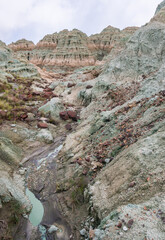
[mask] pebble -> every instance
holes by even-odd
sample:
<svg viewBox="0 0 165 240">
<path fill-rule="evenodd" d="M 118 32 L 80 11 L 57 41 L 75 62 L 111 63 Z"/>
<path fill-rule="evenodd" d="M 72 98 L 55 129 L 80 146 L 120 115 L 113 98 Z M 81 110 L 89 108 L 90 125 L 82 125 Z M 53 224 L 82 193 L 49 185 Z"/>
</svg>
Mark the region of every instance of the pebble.
<svg viewBox="0 0 165 240">
<path fill-rule="evenodd" d="M 130 227 L 132 226 L 134 222 L 133 219 L 130 219 L 127 224 L 128 228 L 132 228 Z"/>
<path fill-rule="evenodd" d="M 51 226 L 48 231 L 50 234 L 57 231 L 58 229 L 55 225 L 51 225 Z"/>
<path fill-rule="evenodd" d="M 123 229 L 125 232 L 129 229 L 125 226 L 124 225 Z"/>
<path fill-rule="evenodd" d="M 32 113 L 27 113 L 27 120 L 31 121 L 35 120 L 35 115 Z"/>
<path fill-rule="evenodd" d="M 39 120 L 43 122 L 48 122 L 50 120 L 47 118 L 43 117 L 42 116 Z"/>
<path fill-rule="evenodd" d="M 122 226 L 122 223 L 120 221 L 117 226 L 119 228 L 123 227 Z"/>
<path fill-rule="evenodd" d="M 100 239 L 100 237 L 104 237 L 105 236 L 104 231 L 99 229 L 95 229 L 94 234 L 95 232 L 95 237 Z"/>
<path fill-rule="evenodd" d="M 48 124 L 43 122 L 38 122 L 37 126 L 39 127 L 37 128 L 48 128 Z"/>
<path fill-rule="evenodd" d="M 71 129 L 72 131 L 72 127 L 71 124 L 67 124 L 66 123 L 65 128 L 70 131 Z"/>
<path fill-rule="evenodd" d="M 72 153 L 70 154 L 68 154 L 68 158 L 70 158 L 74 157 L 74 154 Z"/>
<path fill-rule="evenodd" d="M 104 227 L 108 228 L 114 225 L 111 223 L 108 224 Z"/>
<path fill-rule="evenodd" d="M 105 158 L 105 162 L 107 165 L 110 161 L 110 159 L 108 157 L 106 160 Z"/>
<path fill-rule="evenodd" d="M 87 232 L 85 228 L 84 227 L 81 231 L 80 229 L 80 234 L 83 236 L 85 236 Z"/>
<path fill-rule="evenodd" d="M 135 186 L 136 184 L 136 182 L 134 181 L 130 183 L 129 186 L 131 188 Z"/>
<path fill-rule="evenodd" d="M 19 173 L 22 175 L 24 175 L 26 170 L 27 169 L 23 168 L 19 170 Z"/>
</svg>

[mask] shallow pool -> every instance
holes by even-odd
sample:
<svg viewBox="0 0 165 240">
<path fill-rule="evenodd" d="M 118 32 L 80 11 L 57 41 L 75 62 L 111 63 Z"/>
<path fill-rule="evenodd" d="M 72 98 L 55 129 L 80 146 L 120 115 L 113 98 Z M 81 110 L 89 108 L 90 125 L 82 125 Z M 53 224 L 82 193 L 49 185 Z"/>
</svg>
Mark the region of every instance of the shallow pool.
<svg viewBox="0 0 165 240">
<path fill-rule="evenodd" d="M 32 209 L 30 215 L 29 214 L 29 219 L 33 226 L 38 226 L 42 220 L 44 213 L 44 209 L 42 204 L 28 188 L 26 190 L 26 194 L 30 201 L 32 205 Z"/>
</svg>

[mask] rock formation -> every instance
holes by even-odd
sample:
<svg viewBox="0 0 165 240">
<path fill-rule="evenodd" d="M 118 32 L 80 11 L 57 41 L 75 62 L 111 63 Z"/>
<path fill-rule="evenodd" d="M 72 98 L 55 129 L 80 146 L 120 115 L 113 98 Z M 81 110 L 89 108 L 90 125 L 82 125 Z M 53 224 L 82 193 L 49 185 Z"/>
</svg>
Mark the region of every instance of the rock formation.
<svg viewBox="0 0 165 240">
<path fill-rule="evenodd" d="M 15 230 L 16 236 L 10 229 L 10 235 L 16 240 L 25 240 L 24 231 L 30 228 L 29 239 L 39 239 L 41 235 L 40 227 L 44 227 L 42 238 L 71 239 L 77 240 L 82 239 L 104 240 L 117 239 L 133 240 L 152 239 L 165 240 L 165 189 L 164 185 L 165 179 L 164 166 L 165 162 L 164 139 L 165 125 L 165 35 L 165 9 L 163 0 L 150 22 L 140 28 L 127 28 L 121 31 L 110 26 L 105 29 L 99 34 L 88 37 L 83 33 L 75 29 L 70 32 L 66 30 L 45 37 L 35 46 L 30 42 L 18 42 L 17 47 L 12 44 L 9 49 L 4 43 L 0 43 L 0 77 L 0 122 L 1 126 L 0 137 L 0 160 L 1 164 L 0 191 L 0 212 L 3 220 L 0 224 L 0 229 L 9 229 L 10 215 L 6 206 L 5 196 L 20 202 L 22 207 L 24 200 L 28 207 L 28 202 L 21 187 L 18 196 L 13 190 L 17 189 L 21 182 L 17 180 L 21 178 L 28 186 L 36 195 L 44 205 L 45 213 L 40 226 L 36 228 L 30 225 L 29 221 L 24 220 L 26 224 L 19 228 L 17 224 L 11 227 Z M 19 211 L 18 219 L 25 219 L 23 213 Z M 68 65 L 64 72 L 64 64 Z M 8 236 L 6 231 L 3 236 Z"/>
<path fill-rule="evenodd" d="M 34 49 L 35 48 L 35 44 L 31 41 L 29 41 L 25 39 L 20 39 L 22 40 L 18 40 L 17 42 L 9 44 L 8 47 L 12 49 L 14 51 L 30 51 Z"/>
<path fill-rule="evenodd" d="M 124 48 L 126 43 L 129 38 L 137 28 L 128 28 L 121 31 L 119 29 L 108 26 L 100 34 L 96 34 L 89 37 L 85 34 L 77 29 L 73 29 L 72 31 L 64 30 L 58 33 L 50 34 L 45 36 L 36 46 L 31 42 L 24 39 L 11 44 L 9 46 L 12 50 L 16 52 L 16 55 L 20 57 L 24 57 L 34 64 L 42 66 L 59 66 L 63 67 L 65 66 L 76 67 L 94 65 L 99 65 L 104 63 L 104 57 L 110 53 L 113 48 L 117 48 L 119 52 L 119 50 Z"/>
<path fill-rule="evenodd" d="M 155 12 L 155 15 L 163 8 L 165 7 L 165 1 L 162 1 L 158 6 Z"/>
<path fill-rule="evenodd" d="M 4 43 L 0 42 L 0 68 L 1 82 L 2 80 L 13 79 L 15 75 L 16 76 L 27 78 L 35 78 L 39 77 L 38 71 L 37 70 L 35 66 L 26 62 L 27 61 L 21 61 L 15 58 L 14 55 L 14 54 Z M 21 47 L 20 45 L 19 47 Z"/>
</svg>

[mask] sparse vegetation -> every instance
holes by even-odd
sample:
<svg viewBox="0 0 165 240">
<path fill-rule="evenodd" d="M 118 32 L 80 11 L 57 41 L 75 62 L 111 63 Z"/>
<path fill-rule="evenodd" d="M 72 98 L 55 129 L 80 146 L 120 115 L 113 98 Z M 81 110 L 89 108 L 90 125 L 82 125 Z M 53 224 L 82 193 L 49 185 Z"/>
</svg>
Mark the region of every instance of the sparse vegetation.
<svg viewBox="0 0 165 240">
<path fill-rule="evenodd" d="M 23 209 L 21 205 L 17 200 L 13 199 L 10 201 L 10 207 L 11 213 L 9 222 L 13 224 L 17 224 L 21 215 L 24 213 Z"/>
<path fill-rule="evenodd" d="M 12 107 L 6 100 L 1 100 L 0 98 L 0 109 L 9 111 L 13 108 Z"/>
<path fill-rule="evenodd" d="M 78 205 L 83 203 L 84 201 L 84 191 L 87 186 L 87 179 L 86 181 L 85 177 L 81 177 L 77 179 L 76 178 L 73 182 L 73 185 L 70 197 L 71 197 L 73 205 Z"/>
</svg>

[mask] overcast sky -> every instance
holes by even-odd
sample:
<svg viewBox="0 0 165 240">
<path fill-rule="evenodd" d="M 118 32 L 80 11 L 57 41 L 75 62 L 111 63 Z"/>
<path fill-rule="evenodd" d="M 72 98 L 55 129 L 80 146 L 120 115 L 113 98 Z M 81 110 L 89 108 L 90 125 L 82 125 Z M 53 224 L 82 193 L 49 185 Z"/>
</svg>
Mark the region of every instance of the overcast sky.
<svg viewBox="0 0 165 240">
<path fill-rule="evenodd" d="M 58 32 L 64 29 L 72 30 L 74 27 L 84 32 L 89 35 L 100 32 L 109 25 L 122 29 L 128 26 L 140 26 L 145 24 L 153 16 L 157 6 L 162 0 L 0 0 L 0 40 L 10 43 L 22 38 L 26 38 L 27 40 L 31 40 L 36 43 L 47 34 L 50 33 Z"/>
</svg>

